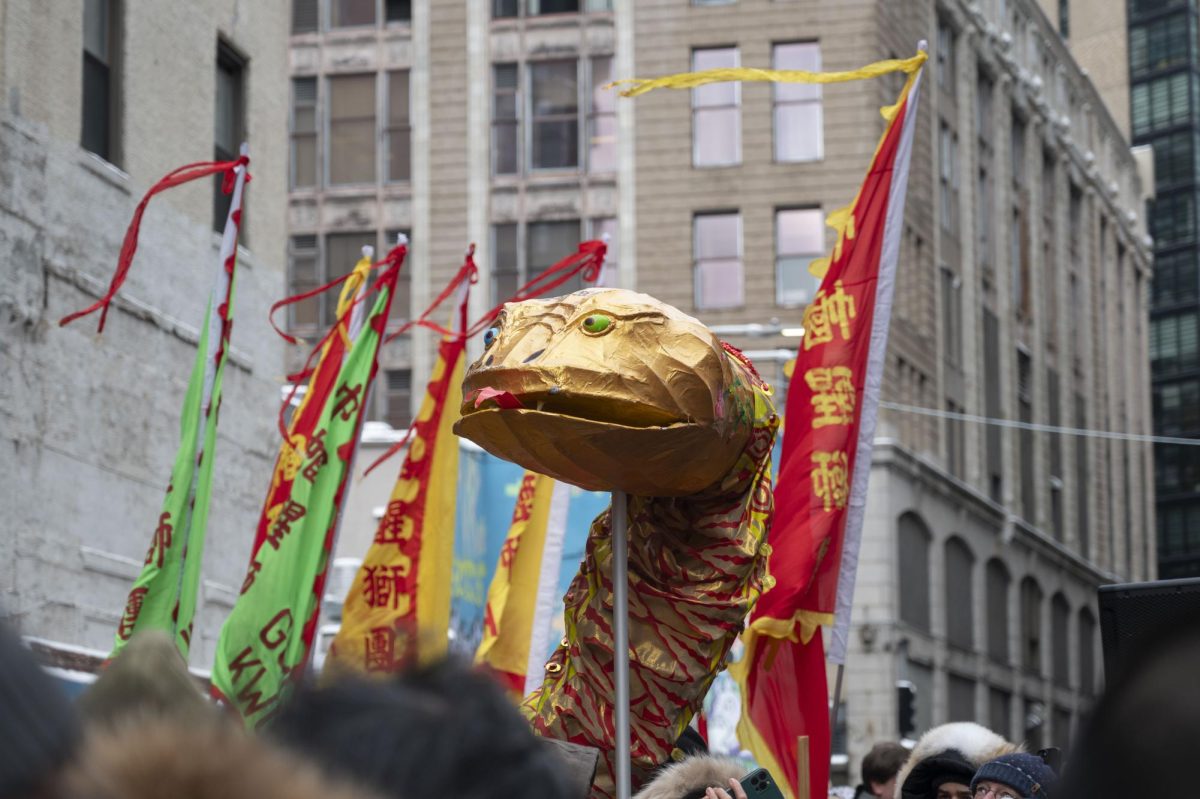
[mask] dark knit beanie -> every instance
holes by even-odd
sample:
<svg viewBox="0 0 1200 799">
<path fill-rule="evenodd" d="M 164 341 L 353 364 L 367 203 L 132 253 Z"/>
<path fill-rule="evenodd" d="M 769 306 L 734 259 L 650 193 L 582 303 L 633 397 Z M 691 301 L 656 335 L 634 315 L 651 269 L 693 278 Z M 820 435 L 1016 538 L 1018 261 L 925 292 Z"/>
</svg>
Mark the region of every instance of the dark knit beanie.
<svg viewBox="0 0 1200 799">
<path fill-rule="evenodd" d="M 1010 787 L 1024 799 L 1049 799 L 1053 796 L 1057 776 L 1052 768 L 1036 755 L 1025 753 L 1012 753 L 997 758 L 981 766 L 972 779 L 970 787 L 973 793 L 980 781 L 996 782 Z"/>
</svg>

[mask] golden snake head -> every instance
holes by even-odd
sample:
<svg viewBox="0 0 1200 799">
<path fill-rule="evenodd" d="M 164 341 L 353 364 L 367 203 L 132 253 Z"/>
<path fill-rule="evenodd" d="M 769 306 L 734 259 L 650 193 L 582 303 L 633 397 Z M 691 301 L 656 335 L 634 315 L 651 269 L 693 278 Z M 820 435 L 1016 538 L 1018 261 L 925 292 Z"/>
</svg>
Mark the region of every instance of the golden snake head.
<svg viewBox="0 0 1200 799">
<path fill-rule="evenodd" d="M 747 439 L 753 419 L 753 391 L 742 368 L 735 366 L 714 334 L 695 319 L 644 294 L 618 289 L 590 289 L 557 298 L 507 304 L 494 326 L 485 333 L 485 352 L 465 373 L 462 417 L 454 429 L 494 454 L 553 477 L 593 490 L 622 490 L 641 495 L 680 495 L 694 493 L 718 481 L 732 466 Z"/>
</svg>

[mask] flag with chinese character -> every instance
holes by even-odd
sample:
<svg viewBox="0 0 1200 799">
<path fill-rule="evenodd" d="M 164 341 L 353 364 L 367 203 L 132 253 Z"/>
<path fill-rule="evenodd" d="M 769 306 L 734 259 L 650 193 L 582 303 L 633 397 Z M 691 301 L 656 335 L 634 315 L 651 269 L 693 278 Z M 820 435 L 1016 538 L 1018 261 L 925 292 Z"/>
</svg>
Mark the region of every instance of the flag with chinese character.
<svg viewBox="0 0 1200 799">
<path fill-rule="evenodd" d="M 303 671 L 310 652 L 317 623 L 323 587 L 346 486 L 370 388 L 377 370 L 377 357 L 405 248 L 395 248 L 372 289 L 376 295 L 371 311 L 355 336 L 355 288 L 364 284 L 371 261 L 360 261 L 342 294 L 336 327 L 327 337 L 302 402 L 289 425 L 275 468 L 239 598 L 221 631 L 212 674 L 213 695 L 238 710 L 248 727 L 258 728 L 274 714 L 291 677 Z"/>
<path fill-rule="evenodd" d="M 248 159 L 244 154 L 238 161 L 194 164 L 175 170 L 150 189 L 138 206 L 125 238 L 117 270 L 107 295 L 90 308 L 63 319 L 62 325 L 101 308 L 101 330 L 110 304 L 127 273 L 136 250 L 141 218 L 150 199 L 157 193 L 180 184 L 222 172 L 226 173 L 224 191 L 233 192 L 220 249 L 220 268 L 208 302 L 180 418 L 180 444 L 143 567 L 130 592 L 116 632 L 111 658 L 116 656 L 135 633 L 149 628 L 170 632 L 184 659 L 188 657 L 203 555 L 224 374 L 232 327 L 237 244 Z"/>
<path fill-rule="evenodd" d="M 820 626 L 834 621 L 834 614 L 848 622 L 869 471 L 916 116 L 918 84 L 923 53 L 910 61 L 909 78 L 896 105 L 883 110 L 889 121 L 862 186 L 850 207 L 830 217 L 839 234 L 832 257 L 814 266 L 823 283 L 803 315 L 804 334 L 789 386 L 775 514 L 770 538 L 767 587 L 754 609 L 744 638 L 745 656 L 732 670 L 741 684 L 743 710 L 738 730 L 741 741 L 761 764 L 769 768 L 792 797 L 799 792 L 798 745 L 800 736 L 809 738 L 809 796 L 826 795 L 831 734 L 825 659 Z M 845 629 L 835 625 L 829 658 L 841 663 L 845 650 Z"/>
<path fill-rule="evenodd" d="M 373 673 L 393 673 L 415 659 L 425 663 L 445 654 L 450 619 L 459 447 L 452 430 L 461 406 L 466 337 L 458 334 L 443 337 L 439 344 L 438 356 L 412 432 L 409 448 L 374 539 L 344 601 L 341 627 L 327 655 L 327 667 Z M 456 310 L 457 330 L 466 330 L 467 283 L 462 285 Z"/>
<path fill-rule="evenodd" d="M 544 475 L 525 471 L 514 507 L 511 525 L 500 554 L 486 600 L 483 637 L 474 659 L 499 675 L 519 699 L 542 684 L 545 659 L 551 648 L 550 636 L 554 614 L 561 611 L 559 578 L 570 500 L 570 487 Z"/>
</svg>

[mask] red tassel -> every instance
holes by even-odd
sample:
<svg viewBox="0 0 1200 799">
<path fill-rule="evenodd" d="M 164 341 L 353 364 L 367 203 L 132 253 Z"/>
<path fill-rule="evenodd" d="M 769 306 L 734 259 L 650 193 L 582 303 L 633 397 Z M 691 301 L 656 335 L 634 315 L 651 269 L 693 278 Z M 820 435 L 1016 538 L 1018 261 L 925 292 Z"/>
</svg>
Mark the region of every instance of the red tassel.
<svg viewBox="0 0 1200 799">
<path fill-rule="evenodd" d="M 233 161 L 213 162 L 199 162 L 182 166 L 166 175 L 150 188 L 138 204 L 126 232 L 115 271 L 107 291 L 103 297 L 87 308 L 69 315 L 60 320 L 59 325 L 63 326 L 101 309 L 98 332 L 103 332 L 110 303 L 125 281 L 137 248 L 141 221 L 147 206 L 154 196 L 168 189 L 221 172 L 226 173 L 221 188 L 227 194 L 232 191 L 236 175 L 235 167 L 248 165 L 249 159 L 244 155 Z M 246 182 L 251 179 L 247 173 Z"/>
</svg>

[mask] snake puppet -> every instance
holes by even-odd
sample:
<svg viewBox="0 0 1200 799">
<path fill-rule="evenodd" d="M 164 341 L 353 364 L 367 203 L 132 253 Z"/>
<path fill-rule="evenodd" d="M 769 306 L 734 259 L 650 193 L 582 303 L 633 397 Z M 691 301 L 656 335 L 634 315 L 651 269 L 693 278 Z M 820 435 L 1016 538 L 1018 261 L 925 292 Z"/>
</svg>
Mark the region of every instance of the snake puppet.
<svg viewBox="0 0 1200 799">
<path fill-rule="evenodd" d="M 485 351 L 465 374 L 463 413 L 454 430 L 499 457 L 585 489 L 628 492 L 630 713 L 633 780 L 638 785 L 671 756 L 674 743 L 701 704 L 765 582 L 766 540 L 772 509 L 770 455 L 778 422 L 767 386 L 746 360 L 695 319 L 642 293 L 593 287 L 558 298 L 509 303 L 484 337 Z M 584 560 L 565 597 L 565 637 L 546 665 L 543 686 L 525 699 L 523 709 L 538 734 L 598 748 L 603 754 L 591 795 L 596 799 L 615 795 L 611 506 L 591 524 Z"/>
</svg>

